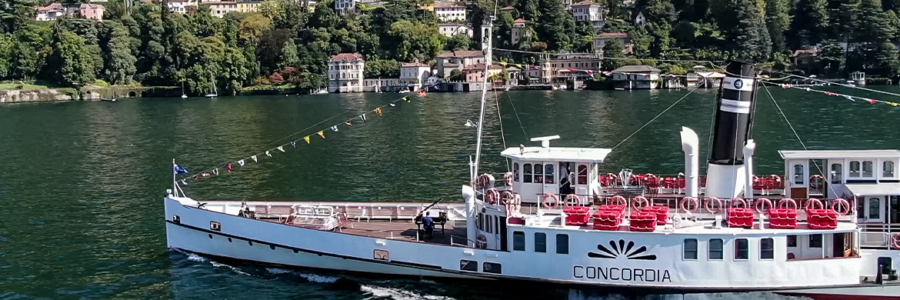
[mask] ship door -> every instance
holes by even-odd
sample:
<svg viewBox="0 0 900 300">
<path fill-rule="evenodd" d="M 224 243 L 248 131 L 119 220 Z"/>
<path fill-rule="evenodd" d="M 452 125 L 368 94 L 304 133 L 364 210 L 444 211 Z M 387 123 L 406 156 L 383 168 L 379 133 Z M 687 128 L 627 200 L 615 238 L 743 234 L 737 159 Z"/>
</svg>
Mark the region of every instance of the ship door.
<svg viewBox="0 0 900 300">
<path fill-rule="evenodd" d="M 507 222 L 507 218 L 505 217 L 500 217 L 499 227 L 500 243 L 500 250 L 503 251 L 508 251 L 508 241 Z"/>
<path fill-rule="evenodd" d="M 543 166 L 543 177 L 542 181 L 543 185 L 543 194 L 556 194 L 558 195 L 560 191 L 559 184 L 556 177 L 557 173 L 556 166 L 556 162 L 545 162 Z M 543 196 L 539 197 L 540 201 L 543 201 Z M 538 173 L 536 168 L 535 177 Z M 537 163 L 536 166 L 540 166 Z"/>
<path fill-rule="evenodd" d="M 589 179 L 588 172 L 589 168 L 588 164 L 584 163 L 578 163 L 576 169 L 577 170 L 571 170 L 575 173 L 573 185 L 574 189 L 574 193 L 584 200 L 586 201 L 587 197 L 589 197 Z"/>
</svg>

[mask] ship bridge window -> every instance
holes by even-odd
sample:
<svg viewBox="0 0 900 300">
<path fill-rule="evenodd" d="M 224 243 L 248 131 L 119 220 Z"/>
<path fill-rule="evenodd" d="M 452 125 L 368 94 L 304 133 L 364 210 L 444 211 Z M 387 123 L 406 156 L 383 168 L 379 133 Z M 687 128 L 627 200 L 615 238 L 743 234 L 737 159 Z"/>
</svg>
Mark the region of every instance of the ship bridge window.
<svg viewBox="0 0 900 300">
<path fill-rule="evenodd" d="M 683 259 L 688 260 L 696 260 L 698 257 L 698 241 L 695 239 L 685 239 L 683 249 L 684 253 L 683 254 Z"/>
<path fill-rule="evenodd" d="M 546 253 L 546 233 L 544 233 L 538 232 L 534 234 L 535 242 L 534 240 L 535 248 L 534 252 Z"/>
<path fill-rule="evenodd" d="M 523 232 L 519 231 L 515 231 L 513 235 L 513 250 L 516 251 L 525 251 L 525 236 Z"/>
<path fill-rule="evenodd" d="M 747 239 L 736 239 L 735 242 L 735 260 L 744 260 L 749 259 L 749 243 Z"/>
<path fill-rule="evenodd" d="M 842 164 L 840 163 L 835 163 L 831 164 L 831 183 L 834 184 L 841 184 L 842 182 Z"/>
<path fill-rule="evenodd" d="M 862 177 L 870 178 L 874 177 L 874 163 L 871 161 L 863 161 L 862 166 Z"/>
<path fill-rule="evenodd" d="M 587 184 L 588 180 L 587 166 L 585 165 L 579 165 L 578 168 L 578 173 L 577 184 L 582 185 L 583 185 Z"/>
<path fill-rule="evenodd" d="M 523 164 L 523 177 L 524 183 L 531 183 L 532 181 L 532 166 L 533 165 L 525 163 L 527 164 Z"/>
<path fill-rule="evenodd" d="M 895 165 L 893 161 L 884 161 L 882 166 L 883 172 L 883 173 L 882 177 L 895 177 L 894 168 L 894 164 Z"/>
<path fill-rule="evenodd" d="M 771 238 L 764 238 L 760 240 L 760 259 L 765 259 L 769 260 L 774 259 L 774 240 Z"/>
<path fill-rule="evenodd" d="M 519 163 L 514 163 L 513 176 L 513 181 L 515 182 L 519 182 Z"/>
<path fill-rule="evenodd" d="M 849 177 L 852 178 L 856 178 L 860 177 L 860 170 L 861 166 L 859 161 L 851 161 L 849 164 Z"/>
<path fill-rule="evenodd" d="M 795 164 L 793 167 L 793 182 L 796 184 L 800 185 L 804 184 L 804 179 L 805 181 L 804 174 L 804 166 L 801 164 Z"/>
<path fill-rule="evenodd" d="M 722 260 L 723 258 L 723 240 L 721 239 L 711 239 L 709 242 L 709 259 L 712 260 Z"/>
<path fill-rule="evenodd" d="M 823 238 L 821 234 L 812 234 L 814 235 L 809 235 L 809 248 L 822 248 Z"/>
<path fill-rule="evenodd" d="M 541 164 L 534 164 L 534 183 L 543 183 L 543 165 Z"/>
<path fill-rule="evenodd" d="M 545 178 L 544 183 L 551 184 L 555 182 L 554 177 L 554 164 L 546 164 L 545 167 Z"/>
<path fill-rule="evenodd" d="M 557 234 L 556 237 L 556 253 L 559 254 L 568 254 L 569 252 L 569 239 L 568 235 L 564 234 Z"/>
</svg>

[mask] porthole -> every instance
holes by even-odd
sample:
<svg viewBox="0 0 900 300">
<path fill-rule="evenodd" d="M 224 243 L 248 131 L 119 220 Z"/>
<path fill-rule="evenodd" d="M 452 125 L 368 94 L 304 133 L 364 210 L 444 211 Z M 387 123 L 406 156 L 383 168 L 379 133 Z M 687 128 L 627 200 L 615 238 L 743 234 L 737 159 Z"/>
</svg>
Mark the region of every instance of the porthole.
<svg viewBox="0 0 900 300">
<path fill-rule="evenodd" d="M 207 236 L 211 239 L 212 239 L 212 235 L 210 234 Z"/>
<path fill-rule="evenodd" d="M 252 246 L 253 244 L 253 242 L 252 241 L 248 241 L 249 245 Z"/>
<path fill-rule="evenodd" d="M 231 242 L 232 242 L 232 238 L 228 238 L 228 241 Z"/>
<path fill-rule="evenodd" d="M 293 250 L 294 253 L 298 253 L 300 251 L 296 249 Z"/>
<path fill-rule="evenodd" d="M 274 245 L 270 245 L 270 249 L 273 250 L 275 250 L 275 246 Z"/>
<path fill-rule="evenodd" d="M 178 224 L 182 223 L 180 221 L 180 216 L 178 215 L 174 215 L 172 219 L 173 223 Z"/>
<path fill-rule="evenodd" d="M 221 231 L 221 226 L 220 222 L 215 221 L 211 221 L 210 224 L 210 230 L 217 231 Z"/>
</svg>

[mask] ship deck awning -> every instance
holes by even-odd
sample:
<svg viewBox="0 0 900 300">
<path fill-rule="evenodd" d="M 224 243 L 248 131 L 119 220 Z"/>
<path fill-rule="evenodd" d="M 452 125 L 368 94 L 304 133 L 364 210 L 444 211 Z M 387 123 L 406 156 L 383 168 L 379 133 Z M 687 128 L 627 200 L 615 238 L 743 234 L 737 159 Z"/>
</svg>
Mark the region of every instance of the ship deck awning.
<svg viewBox="0 0 900 300">
<path fill-rule="evenodd" d="M 611 149 L 601 148 L 578 148 L 556 147 L 543 148 L 541 147 L 525 147 L 521 149 L 517 147 L 513 147 L 502 151 L 501 155 L 508 158 L 521 161 L 542 161 L 565 162 L 595 162 L 602 163 L 607 155 L 611 152 Z"/>
<path fill-rule="evenodd" d="M 900 183 L 879 183 L 877 184 L 847 184 L 846 187 L 854 196 L 885 195 L 900 195 Z"/>
<path fill-rule="evenodd" d="M 879 150 L 778 150 L 779 153 L 783 159 L 838 159 L 871 158 L 875 159 L 880 158 L 900 158 L 900 150 L 892 149 L 881 149 Z"/>
</svg>

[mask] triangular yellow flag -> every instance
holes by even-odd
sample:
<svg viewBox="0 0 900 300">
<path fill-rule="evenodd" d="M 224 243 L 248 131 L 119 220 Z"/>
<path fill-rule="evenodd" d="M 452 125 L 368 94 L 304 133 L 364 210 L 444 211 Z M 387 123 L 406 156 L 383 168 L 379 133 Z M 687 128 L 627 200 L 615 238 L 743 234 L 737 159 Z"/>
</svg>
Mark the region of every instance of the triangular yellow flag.
<svg viewBox="0 0 900 300">
<path fill-rule="evenodd" d="M 324 132 L 323 131 L 319 131 L 317 134 L 323 138 L 325 138 Z"/>
<path fill-rule="evenodd" d="M 310 143 L 310 136 L 306 136 L 303 138 L 309 145 Z"/>
<path fill-rule="evenodd" d="M 522 66 L 523 65 L 519 64 L 514 65 L 518 67 L 518 68 L 522 68 Z"/>
<path fill-rule="evenodd" d="M 886 103 L 892 106 L 898 106 L 898 103 L 894 102 L 888 102 Z"/>
<path fill-rule="evenodd" d="M 381 108 L 377 108 L 373 111 L 375 112 L 380 116 L 382 115 L 382 111 Z"/>
<path fill-rule="evenodd" d="M 410 98 L 408 97 L 403 97 L 403 100 L 407 102 L 410 102 Z"/>
<path fill-rule="evenodd" d="M 501 61 L 497 63 L 501 65 L 503 66 L 506 66 L 507 64 L 507 62 L 505 61 Z"/>
</svg>

